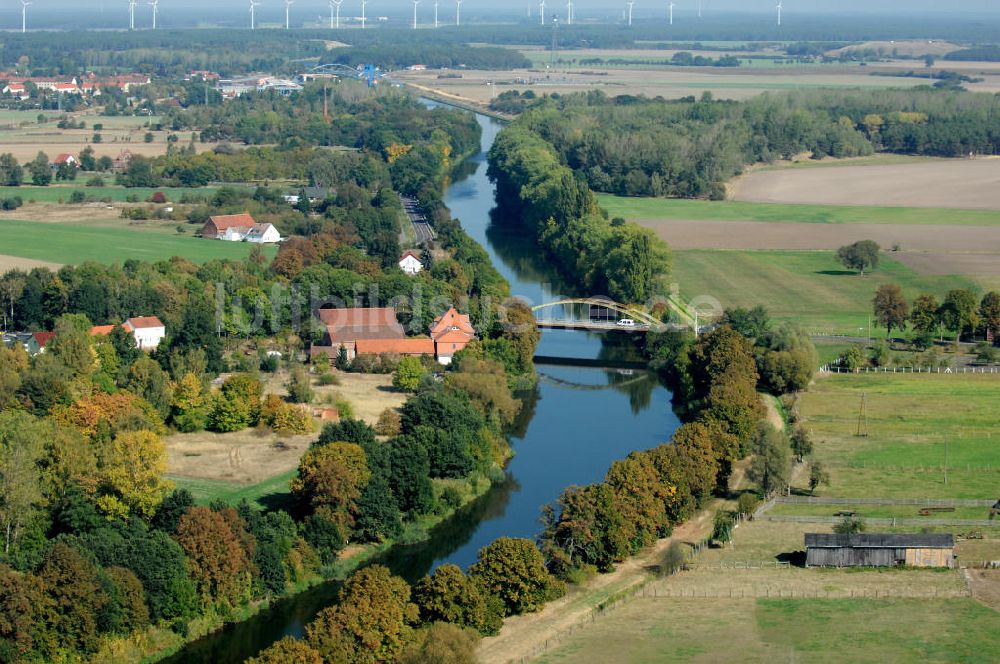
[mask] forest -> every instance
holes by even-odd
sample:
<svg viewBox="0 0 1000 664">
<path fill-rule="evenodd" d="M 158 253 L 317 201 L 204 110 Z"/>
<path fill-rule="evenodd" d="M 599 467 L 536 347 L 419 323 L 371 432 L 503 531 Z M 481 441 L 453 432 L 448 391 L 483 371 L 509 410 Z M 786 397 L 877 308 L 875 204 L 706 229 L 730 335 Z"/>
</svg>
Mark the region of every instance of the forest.
<svg viewBox="0 0 1000 664">
<path fill-rule="evenodd" d="M 218 187 L 191 214 L 250 209 L 281 224 L 291 236 L 270 263 L 259 250 L 244 261 L 213 261 L 200 266 L 177 257 L 167 261 L 12 270 L 0 277 L 0 299 L 4 328 L 55 332 L 45 351 L 30 357 L 20 344 L 0 347 L 0 620 L 0 661 L 69 661 L 140 644 L 151 651 L 225 620 L 239 619 L 261 603 L 333 574 L 338 553 L 350 542 L 390 542 L 423 515 L 448 513 L 465 499 L 455 486 L 483 487 L 499 477 L 510 451 L 504 434 L 521 406 L 512 389 L 530 386 L 537 331 L 525 306 L 501 306 L 510 289 L 484 253 L 439 204 L 433 208 L 438 250 L 419 276 L 406 276 L 397 269 L 400 209 L 389 158 L 427 145 L 451 147 L 452 139 L 440 129 L 425 130 L 433 122 L 456 129 L 455 145 L 470 141 L 457 111 L 431 110 L 393 99 L 406 110 L 396 117 L 409 149 L 330 151 L 307 145 L 256 154 L 272 164 L 299 160 L 308 165 L 299 174 L 330 189 L 326 201 L 290 208 L 274 187 Z M 164 436 L 172 432 L 268 430 L 283 434 L 310 434 L 315 424 L 297 404 L 310 401 L 312 378 L 295 358 L 323 329 L 310 315 L 314 308 L 339 301 L 367 307 L 399 302 L 400 322 L 412 330 L 425 330 L 440 303 L 453 303 L 471 314 L 480 338 L 458 355 L 443 380 L 433 380 L 427 368 L 410 358 L 337 358 L 333 368 L 319 361 L 313 370 L 322 381 L 334 371 L 396 371 L 409 397 L 399 413 L 384 412 L 377 429 L 347 416 L 325 427 L 301 460 L 287 503 L 264 511 L 248 503 L 200 505 L 168 480 Z M 114 325 L 135 314 L 156 314 L 169 332 L 154 352 L 139 351 L 131 334 L 116 326 L 106 335 L 92 335 L 92 325 Z M 182 147 L 161 160 L 139 160 L 121 175 L 133 184 L 146 177 L 173 178 L 184 168 L 208 167 Z M 431 168 L 408 173 L 404 184 L 419 192 L 440 191 L 448 171 Z M 289 370 L 288 398 L 265 394 L 262 381 L 282 363 Z M 249 166 L 239 152 L 211 155 L 212 175 Z M 375 103 L 352 108 L 359 124 L 383 110 Z M 254 348 L 279 347 L 287 359 L 278 360 Z M 386 141 L 395 138 L 393 122 L 385 120 Z M 293 162 L 281 174 L 304 167 Z"/>
<path fill-rule="evenodd" d="M 558 153 L 559 161 L 581 175 L 593 190 L 623 195 L 722 199 L 725 195 L 724 183 L 750 165 L 810 152 L 814 158 L 862 156 L 878 152 L 948 157 L 1000 153 L 1000 101 L 991 95 L 945 90 L 919 89 L 904 91 L 844 91 L 816 90 L 765 94 L 740 102 L 714 100 L 710 95 L 670 101 L 628 96 L 610 98 L 598 92 L 502 101 L 508 108 L 518 102 L 526 111 L 515 124 L 540 136 Z"/>
<path fill-rule="evenodd" d="M 505 218 L 524 225 L 534 235 L 539 246 L 550 255 L 570 282 L 583 294 L 603 293 L 622 302 L 643 303 L 659 293 L 669 272 L 669 248 L 650 231 L 620 219 L 608 220 L 597 205 L 596 197 L 582 178 L 560 162 L 555 147 L 518 122 L 500 132 L 489 153 L 488 175 L 497 185 L 497 205 L 510 211 Z"/>
</svg>

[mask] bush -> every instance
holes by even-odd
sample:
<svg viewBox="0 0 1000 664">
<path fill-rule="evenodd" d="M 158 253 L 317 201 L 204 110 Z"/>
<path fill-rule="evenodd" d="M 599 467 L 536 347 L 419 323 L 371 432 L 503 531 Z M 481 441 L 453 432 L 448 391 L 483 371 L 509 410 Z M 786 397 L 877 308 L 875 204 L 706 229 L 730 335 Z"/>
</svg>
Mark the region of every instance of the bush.
<svg viewBox="0 0 1000 664">
<path fill-rule="evenodd" d="M 15 196 L 13 197 L 6 197 L 0 200 L 0 208 L 8 211 L 17 209 L 22 206 L 23 202 L 20 196 Z"/>
<path fill-rule="evenodd" d="M 86 196 L 83 191 L 75 190 L 71 194 L 69 200 L 69 204 L 78 204 L 86 202 Z"/>
<path fill-rule="evenodd" d="M 341 381 L 339 377 L 332 373 L 324 373 L 319 376 L 317 382 L 321 386 L 332 386 L 340 385 Z"/>
<path fill-rule="evenodd" d="M 167 197 L 163 192 L 157 191 L 152 194 L 149 200 L 155 204 L 163 204 L 167 202 Z"/>
<path fill-rule="evenodd" d="M 401 430 L 401 417 L 399 413 L 392 409 L 386 408 L 380 415 L 377 423 L 375 427 L 376 432 L 380 435 L 392 437 L 400 434 Z"/>
<path fill-rule="evenodd" d="M 265 354 L 261 356 L 259 367 L 261 371 L 268 373 L 274 373 L 279 367 L 279 357 L 272 355 Z"/>
<path fill-rule="evenodd" d="M 861 533 L 866 530 L 866 525 L 864 520 L 860 517 L 855 517 L 845 516 L 842 521 L 834 525 L 833 529 L 834 533 L 841 534 L 850 534 Z"/>
<path fill-rule="evenodd" d="M 334 404 L 338 412 L 341 419 L 347 418 L 352 420 L 354 417 L 353 407 L 350 402 L 341 397 L 334 400 Z"/>
<path fill-rule="evenodd" d="M 759 497 L 753 493 L 748 491 L 741 494 L 740 495 L 737 501 L 737 513 L 743 515 L 744 518 L 749 517 L 757 508 L 760 503 Z"/>
<path fill-rule="evenodd" d="M 99 176 L 94 176 L 88 179 L 85 186 L 90 187 L 105 187 L 105 182 L 103 178 Z"/>
</svg>

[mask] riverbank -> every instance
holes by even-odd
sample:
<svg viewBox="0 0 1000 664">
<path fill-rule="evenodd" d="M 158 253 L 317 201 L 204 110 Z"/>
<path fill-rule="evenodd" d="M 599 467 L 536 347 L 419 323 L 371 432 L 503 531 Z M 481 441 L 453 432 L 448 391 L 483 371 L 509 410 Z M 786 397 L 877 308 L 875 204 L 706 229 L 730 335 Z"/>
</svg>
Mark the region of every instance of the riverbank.
<svg viewBox="0 0 1000 664">
<path fill-rule="evenodd" d="M 658 571 L 672 543 L 679 542 L 695 553 L 711 534 L 714 526 L 713 517 L 718 510 L 735 508 L 735 499 L 718 497 L 699 509 L 689 520 L 675 528 L 669 537 L 659 539 L 656 543 L 617 565 L 615 571 L 594 576 L 583 583 L 571 586 L 565 596 L 549 603 L 540 612 L 509 617 L 498 635 L 484 638 L 477 653 L 481 664 L 503 664 L 528 661 L 555 646 L 561 638 L 595 619 L 596 612 L 617 601 L 634 596 L 645 586 L 661 578 Z M 728 485 L 730 495 L 734 495 L 746 486 L 746 472 L 751 460 L 745 459 L 735 464 Z M 762 394 L 761 399 L 767 409 L 766 420 L 777 428 L 784 429 L 786 424 L 771 396 Z M 801 471 L 801 464 L 795 471 Z"/>
<path fill-rule="evenodd" d="M 424 85 L 408 82 L 402 84 L 406 87 L 417 91 L 418 95 L 439 103 L 470 111 L 497 120 L 507 122 L 513 121 L 516 116 L 495 111 L 489 108 L 489 104 L 484 104 L 470 98 L 448 93 Z"/>
</svg>

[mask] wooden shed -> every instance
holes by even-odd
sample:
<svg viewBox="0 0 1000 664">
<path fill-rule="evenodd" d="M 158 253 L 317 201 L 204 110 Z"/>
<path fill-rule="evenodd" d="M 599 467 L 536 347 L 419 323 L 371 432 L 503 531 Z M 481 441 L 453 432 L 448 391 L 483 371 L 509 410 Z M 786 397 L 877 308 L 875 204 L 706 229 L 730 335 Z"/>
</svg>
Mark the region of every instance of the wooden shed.
<svg viewBox="0 0 1000 664">
<path fill-rule="evenodd" d="M 954 539 L 951 534 L 879 534 L 875 533 L 839 534 L 824 534 L 806 533 L 805 538 L 806 554 L 806 566 L 848 567 L 857 566 L 890 566 L 903 565 L 915 567 L 955 567 Z"/>
</svg>

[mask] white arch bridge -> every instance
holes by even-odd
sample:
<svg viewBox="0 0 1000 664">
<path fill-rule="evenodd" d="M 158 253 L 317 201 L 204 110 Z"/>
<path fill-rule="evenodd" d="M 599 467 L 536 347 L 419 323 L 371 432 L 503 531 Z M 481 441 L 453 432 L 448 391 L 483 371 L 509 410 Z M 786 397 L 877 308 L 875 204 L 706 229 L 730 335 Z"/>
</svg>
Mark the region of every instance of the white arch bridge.
<svg viewBox="0 0 1000 664">
<path fill-rule="evenodd" d="M 536 305 L 531 308 L 534 313 L 559 307 L 564 309 L 564 316 L 573 306 L 586 306 L 593 310 L 614 312 L 622 319 L 628 319 L 635 323 L 631 326 L 623 326 L 618 324 L 617 320 L 609 320 L 603 316 L 595 317 L 591 315 L 586 318 L 560 317 L 536 317 L 536 323 L 539 328 L 559 329 L 575 329 L 591 331 L 608 331 L 615 330 L 636 333 L 645 333 L 651 330 L 658 331 L 669 328 L 694 328 L 696 318 L 672 300 L 667 300 L 667 304 L 682 322 L 678 323 L 664 323 L 656 317 L 633 306 L 619 303 L 609 299 L 608 298 L 569 298 Z"/>
</svg>

